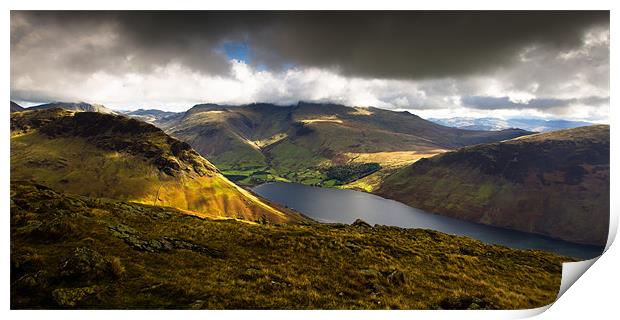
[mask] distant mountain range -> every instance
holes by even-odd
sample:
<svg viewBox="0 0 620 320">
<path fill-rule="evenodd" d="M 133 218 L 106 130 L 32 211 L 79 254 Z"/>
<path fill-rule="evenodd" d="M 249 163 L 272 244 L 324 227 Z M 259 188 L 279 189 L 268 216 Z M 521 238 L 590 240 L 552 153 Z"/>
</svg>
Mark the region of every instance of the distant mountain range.
<svg viewBox="0 0 620 320">
<path fill-rule="evenodd" d="M 591 125 L 594 123 L 581 121 L 557 120 L 531 119 L 504 119 L 488 117 L 484 118 L 458 117 L 452 118 L 431 118 L 427 120 L 446 126 L 468 130 L 487 130 L 494 131 L 503 130 L 511 128 L 519 128 L 525 130 L 536 132 L 545 132 Z"/>
<path fill-rule="evenodd" d="M 162 120 L 165 118 L 180 114 L 179 112 L 172 112 L 164 111 L 156 109 L 140 109 L 133 111 L 126 111 L 121 113 L 126 115 L 152 124 Z"/>
</svg>

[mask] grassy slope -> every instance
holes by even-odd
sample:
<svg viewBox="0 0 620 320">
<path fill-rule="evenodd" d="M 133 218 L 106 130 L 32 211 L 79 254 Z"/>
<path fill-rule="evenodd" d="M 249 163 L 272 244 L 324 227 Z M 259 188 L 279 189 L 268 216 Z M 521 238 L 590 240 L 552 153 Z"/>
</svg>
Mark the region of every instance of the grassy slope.
<svg viewBox="0 0 620 320">
<path fill-rule="evenodd" d="M 324 172 L 326 167 L 345 164 L 363 158 L 379 163 L 384 167 L 393 167 L 393 161 L 383 153 L 392 153 L 392 158 L 411 152 L 433 154 L 469 144 L 507 139 L 528 133 L 523 131 L 484 132 L 453 129 L 434 124 L 409 113 L 395 112 L 373 108 L 354 108 L 337 105 L 301 103 L 295 106 L 280 107 L 266 104 L 256 104 L 244 106 L 229 106 L 203 105 L 192 108 L 183 116 L 172 122 L 160 123 L 170 134 L 188 143 L 226 173 L 238 175 L 240 171 L 248 173 L 248 179 L 240 179 L 240 183 L 253 184 L 263 180 L 252 179 L 253 171 L 269 171 L 273 179 L 280 177 L 293 181 L 310 184 L 326 183 Z"/>
<path fill-rule="evenodd" d="M 71 132 L 71 126 L 80 126 L 79 121 L 89 121 L 81 114 L 66 113 L 58 115 L 51 114 L 45 119 L 51 122 L 41 127 L 46 130 L 55 125 L 60 126 L 61 135 L 40 132 L 37 126 L 24 129 L 13 128 L 11 142 L 11 180 L 34 180 L 57 189 L 76 194 L 175 207 L 203 216 L 240 218 L 254 221 L 264 216 L 273 221 L 299 220 L 299 216 L 281 210 L 234 184 L 224 177 L 207 161 L 190 149 L 178 151 L 176 156 L 171 149 L 175 145 L 183 145 L 152 126 L 121 117 L 100 115 L 101 119 L 94 119 L 95 124 L 108 121 L 107 126 L 120 125 L 128 132 L 109 132 L 102 130 L 100 135 L 84 136 L 79 132 Z M 12 117 L 12 123 L 18 126 L 42 115 L 45 111 L 28 111 Z M 58 124 L 63 118 L 68 123 Z M 164 168 L 155 163 L 165 163 Z M 173 170 L 175 163 L 179 170 Z M 81 120 L 72 117 L 85 118 Z"/>
<path fill-rule="evenodd" d="M 216 221 L 186 215 L 174 209 L 62 194 L 44 187 L 27 183 L 12 182 L 11 190 L 11 308 L 160 308 L 183 309 L 189 308 L 232 309 L 382 309 L 489 308 L 513 309 L 539 307 L 555 300 L 560 283 L 562 257 L 540 251 L 523 251 L 488 245 L 468 238 L 451 236 L 427 230 L 319 224 L 255 225 L 232 220 Z"/>
<path fill-rule="evenodd" d="M 609 126 L 591 126 L 523 137 L 500 143 L 479 145 L 440 155 L 418 162 L 387 177 L 376 193 L 428 211 L 487 224 L 542 234 L 570 241 L 601 245 L 606 242 L 609 219 Z"/>
</svg>

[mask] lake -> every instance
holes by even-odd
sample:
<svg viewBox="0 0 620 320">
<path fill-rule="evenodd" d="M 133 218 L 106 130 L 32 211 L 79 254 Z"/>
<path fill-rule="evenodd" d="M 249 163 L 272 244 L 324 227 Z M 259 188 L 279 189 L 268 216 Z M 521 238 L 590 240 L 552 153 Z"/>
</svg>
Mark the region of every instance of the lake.
<svg viewBox="0 0 620 320">
<path fill-rule="evenodd" d="M 293 209 L 321 222 L 349 224 L 359 218 L 373 225 L 375 224 L 414 228 L 432 229 L 449 234 L 471 237 L 487 243 L 503 245 L 508 247 L 522 249 L 539 249 L 553 252 L 563 255 L 583 259 L 590 259 L 601 254 L 604 247 L 577 244 L 529 233 L 494 227 L 433 214 L 406 205 L 402 203 L 359 191 L 330 188 L 324 188 L 292 183 L 273 182 L 260 185 L 251 189 L 257 194 L 276 203 Z"/>
</svg>

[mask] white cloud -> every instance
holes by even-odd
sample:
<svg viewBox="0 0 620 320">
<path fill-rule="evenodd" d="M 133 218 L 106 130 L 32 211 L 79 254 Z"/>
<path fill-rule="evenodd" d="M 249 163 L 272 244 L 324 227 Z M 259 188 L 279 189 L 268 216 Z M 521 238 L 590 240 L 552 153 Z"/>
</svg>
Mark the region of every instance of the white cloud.
<svg viewBox="0 0 620 320">
<path fill-rule="evenodd" d="M 229 75 L 213 75 L 190 69 L 182 64 L 174 62 L 146 71 L 136 69 L 126 73 L 97 71 L 88 75 L 67 73 L 48 81 L 39 81 L 37 72 L 20 74 L 12 78 L 11 89 L 15 99 L 26 102 L 35 100 L 29 98 L 32 93 L 51 99 L 101 103 L 116 109 L 157 108 L 180 111 L 199 103 L 242 104 L 256 102 L 268 102 L 280 104 L 293 104 L 300 100 L 330 102 L 356 106 L 372 106 L 397 110 L 408 110 L 426 117 L 440 117 L 461 116 L 484 117 L 492 116 L 505 117 L 519 116 L 552 117 L 601 121 L 609 121 L 609 101 L 593 105 L 584 103 L 588 97 L 609 97 L 609 30 L 593 30 L 584 37 L 582 46 L 568 52 L 557 52 L 541 46 L 529 47 L 522 51 L 516 63 L 487 74 L 455 78 L 416 80 L 369 79 L 344 76 L 334 69 L 305 68 L 295 67 L 281 71 L 258 69 L 241 61 L 229 60 Z M 512 103 L 526 105 L 537 99 L 553 99 L 574 101 L 563 106 L 540 108 L 523 107 L 518 109 L 464 106 L 463 99 L 472 96 L 506 98 Z M 106 46 L 110 39 L 92 39 L 92 46 Z"/>
</svg>

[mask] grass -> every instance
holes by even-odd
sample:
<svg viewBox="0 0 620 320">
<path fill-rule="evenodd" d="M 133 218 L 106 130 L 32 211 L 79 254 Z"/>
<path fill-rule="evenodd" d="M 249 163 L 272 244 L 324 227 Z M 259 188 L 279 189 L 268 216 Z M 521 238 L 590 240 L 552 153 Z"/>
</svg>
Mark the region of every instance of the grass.
<svg viewBox="0 0 620 320">
<path fill-rule="evenodd" d="M 486 244 L 464 237 L 452 236 L 428 230 L 375 226 L 309 223 L 295 224 L 252 224 L 231 220 L 211 220 L 187 215 L 175 209 L 59 193 L 43 186 L 14 181 L 11 185 L 11 308 L 16 309 L 64 308 L 103 309 L 354 309 L 449 309 L 455 308 L 514 309 L 541 307 L 555 300 L 561 280 L 561 263 L 570 259 L 540 251 L 524 251 Z M 81 263 L 66 264 L 68 258 Z M 48 229 L 49 224 L 55 225 L 55 231 Z"/>
</svg>

